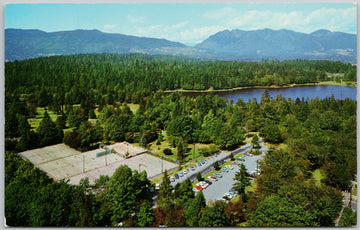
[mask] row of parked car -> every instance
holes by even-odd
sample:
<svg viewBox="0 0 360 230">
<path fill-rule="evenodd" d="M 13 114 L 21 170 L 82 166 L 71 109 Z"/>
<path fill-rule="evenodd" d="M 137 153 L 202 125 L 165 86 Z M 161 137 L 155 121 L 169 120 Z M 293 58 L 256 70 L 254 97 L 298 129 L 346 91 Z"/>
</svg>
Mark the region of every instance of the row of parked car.
<svg viewBox="0 0 360 230">
<path fill-rule="evenodd" d="M 199 181 L 201 182 L 197 183 L 193 189 L 194 193 L 195 192 L 205 189 L 210 185 L 213 183 L 209 180 L 205 180 L 203 181 Z"/>
<path fill-rule="evenodd" d="M 207 180 L 203 181 L 201 181 L 194 186 L 193 191 L 197 192 L 197 191 L 205 189 L 210 185 L 213 183 L 211 182 L 216 182 L 218 179 L 223 177 L 224 176 L 220 173 L 222 172 L 215 172 L 211 175 L 213 176 L 208 176 Z M 230 172 L 228 171 L 234 169 L 231 165 L 227 165 L 223 168 L 221 168 L 221 171 L 226 172 Z"/>
<path fill-rule="evenodd" d="M 175 181 L 176 179 L 180 179 L 179 178 L 184 176 L 184 175 L 189 173 L 191 169 L 193 171 L 197 170 L 196 169 L 196 165 L 195 167 L 194 165 L 189 168 L 174 174 L 174 176 L 172 176 L 169 178 L 171 182 Z M 205 164 L 206 162 L 203 158 L 201 161 L 196 164 L 199 166 L 199 167 Z"/>
<path fill-rule="evenodd" d="M 228 191 L 230 192 L 226 192 L 222 198 L 219 200 L 225 201 L 223 202 L 227 202 L 229 201 L 233 198 L 237 196 L 237 192 L 233 191 Z"/>
</svg>

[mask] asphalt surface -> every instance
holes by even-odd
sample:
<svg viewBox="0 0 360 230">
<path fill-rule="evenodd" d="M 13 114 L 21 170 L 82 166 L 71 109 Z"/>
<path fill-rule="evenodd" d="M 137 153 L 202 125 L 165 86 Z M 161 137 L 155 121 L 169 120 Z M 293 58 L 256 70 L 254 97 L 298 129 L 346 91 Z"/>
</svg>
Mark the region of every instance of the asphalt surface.
<svg viewBox="0 0 360 230">
<path fill-rule="evenodd" d="M 206 188 L 203 192 L 208 204 L 210 200 L 217 200 L 221 199 L 225 192 L 228 192 L 233 186 L 234 181 L 233 179 L 235 172 L 239 170 L 239 166 L 231 164 L 235 168 L 227 173 L 226 172 L 222 172 L 223 177 L 219 179 L 211 185 Z M 196 173 L 200 172 L 204 175 L 213 170 L 213 165 L 215 161 L 222 162 L 223 163 L 229 160 L 230 153 L 221 152 L 216 156 L 211 156 L 205 159 L 205 163 L 200 166 L 196 163 L 195 170 L 192 170 L 183 176 L 171 183 L 172 187 L 176 185 L 176 183 L 181 183 L 185 181 L 188 176 L 192 181 L 196 181 Z M 245 162 L 240 162 L 245 165 L 249 173 L 255 170 L 257 166 L 257 160 L 261 159 L 264 154 L 268 151 L 267 147 L 263 145 L 263 142 L 260 142 L 262 154 L 257 156 L 245 156 Z M 242 153 L 249 151 L 251 147 L 251 144 L 247 144 L 233 151 L 235 159 L 240 153 Z"/>
<path fill-rule="evenodd" d="M 223 197 L 224 193 L 228 192 L 232 188 L 235 181 L 233 179 L 235 175 L 236 172 L 238 172 L 240 167 L 237 165 L 232 164 L 232 165 L 234 169 L 233 170 L 229 170 L 229 172 L 222 172 L 223 177 L 218 179 L 219 180 L 215 182 L 204 190 L 203 191 L 204 196 L 208 204 L 211 200 L 216 201 L 214 200 L 219 200 Z M 250 173 L 250 172 L 255 170 L 257 166 L 257 160 L 261 159 L 264 154 L 263 152 L 263 154 L 256 156 L 245 156 L 245 162 L 241 162 L 246 166 L 248 172 Z"/>
</svg>

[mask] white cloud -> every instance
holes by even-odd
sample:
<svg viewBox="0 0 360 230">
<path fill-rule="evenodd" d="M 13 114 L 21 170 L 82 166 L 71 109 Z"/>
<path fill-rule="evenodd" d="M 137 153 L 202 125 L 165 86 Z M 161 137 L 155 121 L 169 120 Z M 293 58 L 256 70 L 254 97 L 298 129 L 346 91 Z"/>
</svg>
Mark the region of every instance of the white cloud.
<svg viewBox="0 0 360 230">
<path fill-rule="evenodd" d="M 128 20 L 138 24 L 130 24 L 126 26 L 124 33 L 138 36 L 142 36 L 158 38 L 162 38 L 173 41 L 178 41 L 187 44 L 193 44 L 198 43 L 206 39 L 210 36 L 216 33 L 227 29 L 254 30 L 268 28 L 276 30 L 283 29 L 293 30 L 299 32 L 310 33 L 319 29 L 328 29 L 332 31 L 354 32 L 354 28 L 356 28 L 356 7 L 345 9 L 324 8 L 310 12 L 296 10 L 285 12 L 277 12 L 269 9 L 265 10 L 252 10 L 244 12 L 238 11 L 230 7 L 225 7 L 217 10 L 210 11 L 202 15 L 206 23 L 192 23 L 190 19 L 172 24 L 166 24 L 166 22 L 159 24 L 147 25 L 144 17 L 132 17 L 128 14 Z"/>
<path fill-rule="evenodd" d="M 249 30 L 269 28 L 274 29 L 288 29 L 302 32 L 309 33 L 321 28 L 337 31 L 351 32 L 356 26 L 356 8 L 342 9 L 330 9 L 324 8 L 312 12 L 309 14 L 300 11 L 282 12 L 275 12 L 268 10 L 262 11 L 256 10 L 248 11 L 242 14 L 240 12 L 237 16 L 229 18 L 229 17 L 221 22 L 230 29 L 238 29 Z"/>
<path fill-rule="evenodd" d="M 204 14 L 203 13 L 203 17 L 210 19 L 220 19 L 226 17 L 233 16 L 237 13 L 236 10 L 230 7 L 225 7 L 223 8 L 209 11 Z"/>
<path fill-rule="evenodd" d="M 141 24 L 145 22 L 145 17 L 143 16 L 137 16 L 131 15 L 127 15 L 127 17 L 126 17 L 129 22 L 135 24 Z"/>
<path fill-rule="evenodd" d="M 213 26 L 209 26 L 197 28 L 194 28 L 190 30 L 185 30 L 180 32 L 180 39 L 185 43 L 198 43 L 206 39 L 211 35 L 216 33 L 220 31 L 222 31 L 226 29 L 226 27 L 222 26 L 215 25 Z"/>
<path fill-rule="evenodd" d="M 114 24 L 107 24 L 103 26 L 102 31 L 107 32 L 113 32 L 114 30 L 117 26 Z"/>
</svg>

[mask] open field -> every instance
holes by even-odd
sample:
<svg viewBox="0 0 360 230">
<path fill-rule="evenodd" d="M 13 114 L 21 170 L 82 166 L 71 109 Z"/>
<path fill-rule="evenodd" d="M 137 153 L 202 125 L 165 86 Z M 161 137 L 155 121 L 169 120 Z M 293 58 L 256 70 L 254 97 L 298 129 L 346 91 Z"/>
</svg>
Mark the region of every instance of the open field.
<svg viewBox="0 0 360 230">
<path fill-rule="evenodd" d="M 129 151 L 135 157 L 128 158 L 126 159 L 117 154 L 109 153 L 105 155 L 98 153 L 103 153 L 105 150 L 99 148 L 91 151 L 81 153 L 63 144 L 59 144 L 51 146 L 18 153 L 25 158 L 32 162 L 34 166 L 46 172 L 48 176 L 52 178 L 56 181 L 63 179 L 69 179 L 71 184 L 78 184 L 81 179 L 88 176 L 91 184 L 101 175 L 107 175 L 111 176 L 119 166 L 124 164 L 129 166 L 131 169 L 140 171 L 145 170 L 150 178 L 157 176 L 163 172 L 166 168 L 169 172 L 177 167 L 177 164 L 171 163 L 145 153 L 135 156 L 136 151 L 138 151 L 138 147 L 130 146 L 129 144 Z"/>
<path fill-rule="evenodd" d="M 37 116 L 36 114 L 35 118 L 29 118 L 28 121 L 31 126 L 31 128 L 37 128 L 40 124 L 41 120 L 44 118 L 45 108 L 43 107 L 37 107 L 36 110 Z M 55 122 L 57 118 L 58 115 L 54 114 L 54 112 L 50 110 L 47 110 L 48 113 L 52 121 Z"/>
</svg>

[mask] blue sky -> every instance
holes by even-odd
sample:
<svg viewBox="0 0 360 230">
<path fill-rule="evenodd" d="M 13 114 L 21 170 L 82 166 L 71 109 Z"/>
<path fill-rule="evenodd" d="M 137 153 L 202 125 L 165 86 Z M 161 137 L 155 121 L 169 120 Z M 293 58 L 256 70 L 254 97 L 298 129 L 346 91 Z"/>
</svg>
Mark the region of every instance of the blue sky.
<svg viewBox="0 0 360 230">
<path fill-rule="evenodd" d="M 48 32 L 81 29 L 97 29 L 104 32 L 159 38 L 164 38 L 172 41 L 176 41 L 191 45 L 201 42 L 216 32 L 228 29 L 254 30 L 268 28 L 276 30 L 281 29 L 288 29 L 300 32 L 309 33 L 319 29 L 325 29 L 356 34 L 356 5 L 349 3 L 139 3 L 127 4 L 123 3 L 109 4 L 8 4 L 5 8 L 5 28 L 32 29 L 38 29 Z"/>
</svg>

